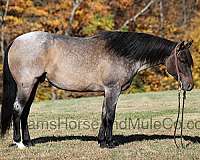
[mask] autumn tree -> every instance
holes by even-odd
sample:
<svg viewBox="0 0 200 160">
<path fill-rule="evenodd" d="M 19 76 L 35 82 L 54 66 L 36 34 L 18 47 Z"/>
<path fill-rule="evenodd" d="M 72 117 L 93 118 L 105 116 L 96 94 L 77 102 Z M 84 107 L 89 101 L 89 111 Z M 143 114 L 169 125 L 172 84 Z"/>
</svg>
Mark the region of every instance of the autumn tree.
<svg viewBox="0 0 200 160">
<path fill-rule="evenodd" d="M 0 0 L 0 17 L 1 25 L 0 29 L 1 37 L 1 53 L 3 53 L 3 48 L 16 37 L 24 33 L 38 30 L 45 31 L 57 34 L 77 36 L 90 36 L 102 30 L 111 30 L 132 31 L 143 32 L 161 36 L 176 41 L 183 39 L 194 39 L 195 64 L 199 63 L 198 55 L 199 51 L 198 35 L 200 35 L 200 32 L 198 28 L 199 22 L 200 5 L 198 0 L 173 0 L 169 1 L 159 0 L 83 0 L 53 0 L 49 1 L 37 0 Z M 175 89 L 177 85 L 176 81 L 167 74 L 164 67 L 160 66 L 159 67 L 142 72 L 135 78 L 132 86 L 127 92 L 144 91 L 157 91 L 169 89 Z M 44 83 L 39 89 L 37 96 L 39 100 L 55 98 L 61 98 L 83 96 L 79 94 L 71 93 L 53 89 L 51 87 L 48 83 Z M 199 78 L 199 68 L 195 66 L 194 71 L 194 75 L 196 87 L 200 87 Z M 186 35 L 192 35 L 187 37 Z"/>
</svg>

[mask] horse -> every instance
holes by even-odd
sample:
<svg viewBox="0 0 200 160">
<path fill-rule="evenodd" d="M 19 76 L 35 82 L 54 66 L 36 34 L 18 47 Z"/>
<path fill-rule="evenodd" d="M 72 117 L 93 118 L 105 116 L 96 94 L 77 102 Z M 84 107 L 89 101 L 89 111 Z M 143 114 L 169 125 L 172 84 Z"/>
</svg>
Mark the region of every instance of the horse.
<svg viewBox="0 0 200 160">
<path fill-rule="evenodd" d="M 13 139 L 15 144 L 20 148 L 29 147 L 33 145 L 31 141 L 27 121 L 31 105 L 34 99 L 38 85 L 46 80 L 54 86 L 63 90 L 83 92 L 88 91 L 104 92 L 104 97 L 102 109 L 101 120 L 98 136 L 98 143 L 101 148 L 112 148 L 116 146 L 113 140 L 113 126 L 118 98 L 121 92 L 129 88 L 134 77 L 141 70 L 161 64 L 165 66 L 168 73 L 177 80 L 180 76 L 181 89 L 188 92 L 194 88 L 192 73 L 193 60 L 189 49 L 193 41 L 185 41 L 179 42 L 173 41 L 149 34 L 145 33 L 112 31 L 104 31 L 90 37 L 75 37 L 59 35 L 37 31 L 24 34 L 16 38 L 9 46 L 4 55 L 3 74 L 3 98 L 1 112 L 1 137 L 4 138 L 13 121 Z"/>
</svg>

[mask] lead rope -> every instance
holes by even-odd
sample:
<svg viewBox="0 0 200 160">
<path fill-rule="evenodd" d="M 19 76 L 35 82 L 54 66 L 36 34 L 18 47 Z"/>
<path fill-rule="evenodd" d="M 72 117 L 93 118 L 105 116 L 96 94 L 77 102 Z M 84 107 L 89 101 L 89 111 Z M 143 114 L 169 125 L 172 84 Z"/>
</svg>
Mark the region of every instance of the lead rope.
<svg viewBox="0 0 200 160">
<path fill-rule="evenodd" d="M 175 124 L 174 137 L 174 142 L 177 148 L 179 148 L 178 144 L 177 146 L 176 136 L 177 126 L 179 121 L 180 113 L 181 97 L 181 86 L 180 75 L 178 66 L 177 51 L 177 46 L 175 49 L 175 62 L 176 68 L 178 79 L 178 110 L 177 119 Z M 183 118 L 184 110 L 186 95 L 186 91 L 183 91 L 182 109 L 181 116 L 181 137 L 180 135 L 181 139 L 181 147 L 184 148 L 183 141 Z"/>
<path fill-rule="evenodd" d="M 174 137 L 174 142 L 177 148 L 179 148 L 178 144 L 177 146 L 176 135 L 177 127 L 179 119 L 180 111 L 180 95 L 181 91 L 179 89 L 178 92 L 178 110 L 177 119 L 175 124 Z"/>
<path fill-rule="evenodd" d="M 183 118 L 184 110 L 186 95 L 186 91 L 183 91 L 183 96 L 182 109 L 182 113 L 181 126 L 181 144 L 182 148 L 186 148 L 185 147 L 183 144 L 183 133 L 182 135 L 183 129 Z"/>
</svg>

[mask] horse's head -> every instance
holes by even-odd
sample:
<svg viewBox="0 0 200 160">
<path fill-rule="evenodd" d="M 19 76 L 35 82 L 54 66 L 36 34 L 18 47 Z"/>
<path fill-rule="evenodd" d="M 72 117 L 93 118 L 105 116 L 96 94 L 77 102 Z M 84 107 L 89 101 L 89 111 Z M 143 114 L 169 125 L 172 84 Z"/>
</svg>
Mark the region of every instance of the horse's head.
<svg viewBox="0 0 200 160">
<path fill-rule="evenodd" d="M 166 67 L 169 74 L 173 76 L 176 80 L 180 81 L 181 85 L 181 89 L 185 90 L 183 91 L 188 91 L 192 90 L 194 85 L 193 81 L 192 72 L 193 60 L 191 55 L 189 49 L 192 44 L 192 41 L 186 42 L 183 41 L 183 42 L 178 43 L 177 45 L 170 56 L 167 58 L 166 63 Z"/>
</svg>

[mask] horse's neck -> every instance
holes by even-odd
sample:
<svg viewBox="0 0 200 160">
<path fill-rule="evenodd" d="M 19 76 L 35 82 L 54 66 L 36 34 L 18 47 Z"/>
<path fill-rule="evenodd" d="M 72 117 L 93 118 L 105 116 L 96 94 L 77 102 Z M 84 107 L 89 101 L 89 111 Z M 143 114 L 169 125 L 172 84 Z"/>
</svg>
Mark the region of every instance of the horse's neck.
<svg viewBox="0 0 200 160">
<path fill-rule="evenodd" d="M 157 62 L 152 63 L 142 62 L 138 61 L 140 62 L 137 62 L 138 72 L 146 69 L 149 68 L 162 64 L 162 65 L 166 65 L 165 64 L 166 59 L 170 56 L 169 55 L 167 56 L 166 57 L 164 60 L 161 60 Z"/>
</svg>

